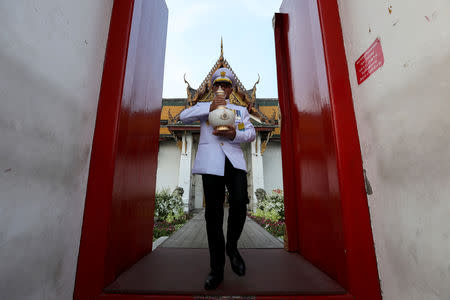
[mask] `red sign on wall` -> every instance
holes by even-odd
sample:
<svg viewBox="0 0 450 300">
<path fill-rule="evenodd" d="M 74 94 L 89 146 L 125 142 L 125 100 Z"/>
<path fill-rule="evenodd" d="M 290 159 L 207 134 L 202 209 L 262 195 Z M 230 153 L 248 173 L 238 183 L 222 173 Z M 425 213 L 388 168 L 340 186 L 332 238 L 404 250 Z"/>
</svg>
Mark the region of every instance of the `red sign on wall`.
<svg viewBox="0 0 450 300">
<path fill-rule="evenodd" d="M 378 37 L 374 42 L 359 58 L 355 63 L 355 66 L 358 84 L 360 84 L 366 80 L 366 79 L 384 64 L 384 58 L 380 41 Z"/>
</svg>

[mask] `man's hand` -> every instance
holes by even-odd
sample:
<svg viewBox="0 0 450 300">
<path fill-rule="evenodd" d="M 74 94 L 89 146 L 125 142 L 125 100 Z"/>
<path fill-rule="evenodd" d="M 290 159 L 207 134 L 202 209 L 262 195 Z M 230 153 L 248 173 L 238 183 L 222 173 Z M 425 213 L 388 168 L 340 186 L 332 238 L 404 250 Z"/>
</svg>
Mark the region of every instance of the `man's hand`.
<svg viewBox="0 0 450 300">
<path fill-rule="evenodd" d="M 226 106 L 225 95 L 216 95 L 213 100 L 210 106 L 210 112 L 214 110 L 219 106 Z"/>
<path fill-rule="evenodd" d="M 236 131 L 234 126 L 229 125 L 228 128 L 228 130 L 220 130 L 222 131 L 214 130 L 213 133 L 214 135 L 219 136 L 225 137 L 231 140 L 235 140 L 234 139 L 236 135 Z"/>
</svg>

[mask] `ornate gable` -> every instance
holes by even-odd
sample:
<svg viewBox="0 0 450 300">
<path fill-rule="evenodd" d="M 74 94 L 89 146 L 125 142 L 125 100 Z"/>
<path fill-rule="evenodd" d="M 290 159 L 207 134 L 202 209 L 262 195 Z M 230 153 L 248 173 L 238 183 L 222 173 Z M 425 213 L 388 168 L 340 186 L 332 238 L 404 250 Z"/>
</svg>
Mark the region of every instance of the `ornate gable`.
<svg viewBox="0 0 450 300">
<path fill-rule="evenodd" d="M 224 67 L 228 68 L 233 74 L 236 80 L 236 85 L 230 97 L 230 101 L 234 104 L 242 106 L 246 106 L 250 113 L 258 117 L 258 112 L 253 109 L 255 104 L 256 94 L 256 86 L 259 82 L 260 79 L 258 74 L 258 79 L 251 90 L 246 90 L 245 88 L 236 75 L 227 61 L 223 56 L 223 41 L 221 38 L 221 43 L 220 56 L 206 77 L 201 84 L 198 89 L 193 89 L 186 80 L 186 78 L 183 79 L 187 85 L 187 105 L 191 106 L 199 102 L 205 102 L 212 101 L 214 96 L 212 90 L 211 81 L 211 77 L 217 69 Z"/>
</svg>

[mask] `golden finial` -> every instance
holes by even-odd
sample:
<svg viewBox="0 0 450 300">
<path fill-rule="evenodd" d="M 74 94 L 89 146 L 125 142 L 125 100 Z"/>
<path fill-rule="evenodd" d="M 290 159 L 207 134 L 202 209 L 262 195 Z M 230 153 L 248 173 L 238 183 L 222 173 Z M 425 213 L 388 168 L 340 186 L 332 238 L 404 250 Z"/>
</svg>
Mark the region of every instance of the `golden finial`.
<svg viewBox="0 0 450 300">
<path fill-rule="evenodd" d="M 221 47 L 220 58 L 223 58 L 223 37 L 221 37 Z"/>
</svg>

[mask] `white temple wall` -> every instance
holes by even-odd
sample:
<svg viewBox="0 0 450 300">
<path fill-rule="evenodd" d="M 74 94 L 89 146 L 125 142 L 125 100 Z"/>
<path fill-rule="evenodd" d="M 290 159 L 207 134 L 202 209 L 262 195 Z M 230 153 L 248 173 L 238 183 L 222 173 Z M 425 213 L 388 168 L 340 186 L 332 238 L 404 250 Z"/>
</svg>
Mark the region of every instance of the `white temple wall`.
<svg viewBox="0 0 450 300">
<path fill-rule="evenodd" d="M 251 164 L 252 168 L 251 173 L 251 181 L 252 191 L 251 193 L 252 197 L 254 203 L 256 199 L 256 191 L 259 189 L 264 189 L 264 177 L 263 158 L 261 152 L 261 135 L 257 131 L 255 140 L 250 143 L 251 157 Z M 251 205 L 251 209 L 255 210 L 255 206 Z"/>
<path fill-rule="evenodd" d="M 56 1 L 52 0 L 31 1 L 27 0 L 0 1 L 0 184 L 0 298 L 11 300 L 72 300 L 74 286 L 92 142 L 109 25 L 113 0 Z"/>
<path fill-rule="evenodd" d="M 177 146 L 175 141 L 162 141 L 159 143 L 158 164 L 157 169 L 156 190 L 160 191 L 167 188 L 172 192 L 178 185 L 178 178 L 180 162 L 180 150 Z"/>
<path fill-rule="evenodd" d="M 266 149 L 263 155 L 264 182 L 264 187 L 265 191 L 269 194 L 275 189 L 279 189 L 283 190 L 283 183 L 281 149 L 281 143 L 278 141 L 272 141 L 270 140 Z"/>
<path fill-rule="evenodd" d="M 193 187 L 192 187 L 194 196 L 193 194 L 194 200 L 193 198 L 194 204 L 194 209 L 199 209 L 203 207 L 203 203 L 204 197 L 203 189 L 202 176 L 198 174 L 196 174 L 192 176 L 193 183 Z"/>
<path fill-rule="evenodd" d="M 191 200 L 192 192 L 191 194 L 192 176 L 192 170 L 193 162 L 192 164 L 193 157 L 192 153 L 193 145 L 193 136 L 191 132 L 186 132 L 182 135 L 181 146 L 181 150 L 179 170 L 178 181 L 178 186 L 182 188 L 183 192 L 182 199 L 184 207 L 184 211 L 186 212 L 190 211 L 193 207 L 193 203 Z"/>
<path fill-rule="evenodd" d="M 204 196 L 203 189 L 202 178 L 200 174 L 192 174 L 191 177 L 191 197 L 190 201 L 191 205 L 191 208 L 195 209 L 199 209 L 203 207 L 203 202 Z M 198 148 L 199 135 L 194 135 L 192 151 L 192 160 L 191 168 L 193 168 L 194 163 Z"/>
<path fill-rule="evenodd" d="M 338 0 L 349 73 L 364 165 L 373 190 L 373 195 L 368 196 L 376 253 L 384 300 L 437 300 L 450 299 L 450 119 L 450 2 L 446 0 L 373 1 L 369 0 Z M 354 63 L 378 36 L 381 42 L 385 60 L 384 65 L 359 86 L 356 80 Z"/>
<path fill-rule="evenodd" d="M 251 155 L 251 143 L 244 143 L 246 144 L 241 144 L 241 149 L 242 147 L 244 157 L 246 161 L 247 173 L 247 189 L 249 200 L 249 202 L 248 209 L 253 210 L 254 206 L 255 207 L 254 203 L 256 203 L 256 197 L 253 193 L 253 182 L 252 178 L 253 174 L 253 169 Z"/>
</svg>

